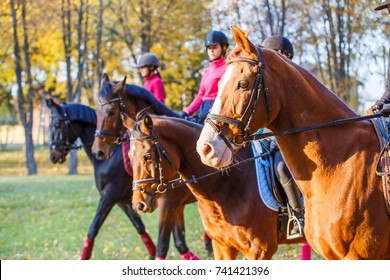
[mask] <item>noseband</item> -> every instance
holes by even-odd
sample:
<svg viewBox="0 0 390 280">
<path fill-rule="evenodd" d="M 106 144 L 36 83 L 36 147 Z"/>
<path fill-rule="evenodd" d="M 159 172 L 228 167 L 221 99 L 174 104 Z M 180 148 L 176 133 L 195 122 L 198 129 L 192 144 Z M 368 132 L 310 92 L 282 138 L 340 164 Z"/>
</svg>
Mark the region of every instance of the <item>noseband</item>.
<svg viewBox="0 0 390 280">
<path fill-rule="evenodd" d="M 109 144 L 110 145 L 117 144 L 121 144 L 124 140 L 123 136 L 122 138 L 123 133 L 121 132 L 122 130 L 122 121 L 121 123 L 121 127 L 119 130 L 119 132 L 110 130 L 96 129 L 95 132 L 95 137 L 99 137 L 99 139 Z M 120 93 L 119 93 L 117 98 L 114 98 L 110 100 L 103 102 L 102 103 L 99 97 L 98 100 L 98 104 L 102 107 L 107 104 L 113 103 L 115 102 L 119 102 L 119 104 L 120 112 L 127 113 L 126 110 L 125 104 L 124 104 L 122 99 Z M 116 138 L 113 142 L 109 142 L 105 136 L 111 136 Z"/>
<path fill-rule="evenodd" d="M 268 123 L 271 111 L 270 99 L 264 75 L 264 71 L 265 65 L 263 61 L 262 52 L 260 48 L 257 48 L 258 52 L 258 60 L 248 59 L 250 58 L 235 58 L 228 61 L 228 64 L 239 62 L 246 62 L 258 67 L 258 72 L 256 75 L 254 84 L 251 93 L 249 102 L 246 107 L 243 114 L 239 120 L 211 113 L 206 117 L 205 123 L 208 123 L 229 148 L 233 151 L 232 143 L 236 146 L 240 146 L 246 142 L 250 134 L 249 132 L 251 124 L 255 114 L 258 102 L 259 102 L 261 93 L 264 92 L 264 95 L 266 103 L 266 109 L 267 113 L 266 118 L 266 122 Z M 241 131 L 241 134 L 236 135 L 233 139 L 229 139 L 226 135 L 224 135 L 220 127 L 214 121 L 218 121 L 235 126 Z"/>
<path fill-rule="evenodd" d="M 169 186 L 174 186 L 173 183 L 181 180 L 181 177 L 167 182 L 164 182 L 163 170 L 162 165 L 163 156 L 165 156 L 172 166 L 174 165 L 171 159 L 168 154 L 159 143 L 157 138 L 153 130 L 151 136 L 137 137 L 139 138 L 131 137 L 130 142 L 154 141 L 155 157 L 156 160 L 154 165 L 155 169 L 155 174 L 158 174 L 158 178 L 152 178 L 154 177 L 138 180 L 133 180 L 132 185 L 133 185 L 132 190 L 135 191 L 139 191 L 153 197 L 158 193 L 165 193 Z M 139 185 L 144 184 L 152 184 L 154 183 L 158 183 L 156 190 L 151 193 L 147 191 L 143 188 L 139 187 Z"/>
</svg>

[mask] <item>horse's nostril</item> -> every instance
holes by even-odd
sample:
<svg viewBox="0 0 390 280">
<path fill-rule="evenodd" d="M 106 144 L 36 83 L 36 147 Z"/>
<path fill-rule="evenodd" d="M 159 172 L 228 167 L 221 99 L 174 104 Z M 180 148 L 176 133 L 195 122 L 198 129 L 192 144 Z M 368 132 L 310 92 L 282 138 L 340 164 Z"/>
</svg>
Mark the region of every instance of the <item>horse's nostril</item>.
<svg viewBox="0 0 390 280">
<path fill-rule="evenodd" d="M 138 201 L 137 206 L 138 211 L 143 212 L 145 211 L 146 207 L 146 205 L 144 203 L 140 202 L 139 202 Z"/>
<path fill-rule="evenodd" d="M 99 150 L 96 154 L 95 152 L 95 156 L 99 157 L 103 157 L 104 156 L 104 152 L 101 150 Z"/>
<path fill-rule="evenodd" d="M 213 148 L 208 144 L 204 144 L 202 151 L 204 156 L 206 157 L 210 157 L 213 156 Z"/>
</svg>

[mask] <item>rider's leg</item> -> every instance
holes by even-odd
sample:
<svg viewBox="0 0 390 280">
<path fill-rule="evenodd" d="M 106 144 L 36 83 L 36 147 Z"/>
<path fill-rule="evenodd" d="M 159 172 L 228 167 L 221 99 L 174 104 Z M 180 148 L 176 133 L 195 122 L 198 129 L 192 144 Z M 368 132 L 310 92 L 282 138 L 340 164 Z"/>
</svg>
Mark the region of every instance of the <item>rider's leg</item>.
<svg viewBox="0 0 390 280">
<path fill-rule="evenodd" d="M 292 177 L 292 176 L 285 163 L 279 150 L 275 154 L 275 159 L 274 163 L 276 175 L 283 188 L 285 192 L 287 197 L 288 203 L 292 209 L 292 214 L 296 217 L 300 224 L 301 228 L 303 228 L 304 216 L 304 211 L 300 192 L 295 182 Z M 299 227 L 295 219 L 294 226 L 290 234 L 292 235 L 299 234 Z"/>
</svg>

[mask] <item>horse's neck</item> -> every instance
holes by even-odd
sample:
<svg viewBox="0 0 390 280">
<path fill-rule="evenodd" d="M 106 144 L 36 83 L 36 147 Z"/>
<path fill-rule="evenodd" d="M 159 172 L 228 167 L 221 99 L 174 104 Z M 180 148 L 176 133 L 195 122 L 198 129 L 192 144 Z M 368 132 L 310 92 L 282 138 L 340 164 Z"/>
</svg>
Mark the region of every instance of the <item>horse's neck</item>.
<svg viewBox="0 0 390 280">
<path fill-rule="evenodd" d="M 276 138 L 283 156 L 294 176 L 303 185 L 309 185 L 315 182 L 322 184 L 327 177 L 328 182 L 335 176 L 341 176 L 333 171 L 363 151 L 366 144 L 374 146 L 375 134 L 372 139 L 367 131 L 373 130 L 369 122 L 356 123 L 317 129 L 310 131 L 278 136 Z M 340 99 L 312 78 L 303 75 L 299 77 L 294 77 L 296 84 L 286 85 L 279 100 L 281 104 L 279 113 L 268 128 L 275 132 L 325 123 L 356 116 Z"/>
<path fill-rule="evenodd" d="M 162 125 L 162 129 L 167 130 L 169 129 L 170 133 L 166 133 L 168 143 L 174 143 L 175 151 L 171 151 L 180 157 L 180 162 L 178 171 L 182 177 L 186 180 L 216 172 L 216 170 L 205 165 L 201 161 L 196 151 L 196 142 L 199 137 L 202 128 L 190 127 L 183 125 L 177 125 L 174 122 L 170 121 L 167 126 Z M 226 202 L 230 199 L 229 195 L 234 187 L 236 185 L 225 181 L 223 192 L 221 192 L 220 185 L 220 174 L 216 174 L 200 180 L 190 188 L 192 192 L 198 200 L 215 205 L 214 201 L 219 201 L 218 204 L 225 200 Z"/>
<path fill-rule="evenodd" d="M 94 134 L 96 129 L 96 125 L 91 124 L 87 123 L 83 123 L 79 137 L 83 145 L 83 147 L 91 163 L 97 162 L 97 161 L 96 157 L 92 154 L 92 144 L 94 140 Z"/>
</svg>

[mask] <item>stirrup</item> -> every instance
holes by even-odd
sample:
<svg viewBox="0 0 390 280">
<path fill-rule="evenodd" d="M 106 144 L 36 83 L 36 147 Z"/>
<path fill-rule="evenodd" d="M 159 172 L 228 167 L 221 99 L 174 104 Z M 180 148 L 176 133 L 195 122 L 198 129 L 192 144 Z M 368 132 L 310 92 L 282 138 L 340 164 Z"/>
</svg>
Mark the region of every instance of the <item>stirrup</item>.
<svg viewBox="0 0 390 280">
<path fill-rule="evenodd" d="M 303 237 L 303 228 L 300 219 L 296 217 L 292 209 L 288 203 L 287 202 L 287 206 L 289 217 L 287 224 L 287 229 L 286 236 L 288 240 L 299 238 Z M 298 232 L 294 234 L 291 234 L 291 231 L 294 227 L 294 221 L 298 226 Z M 292 222 L 293 226 L 291 230 L 290 231 L 290 226 Z"/>
</svg>

